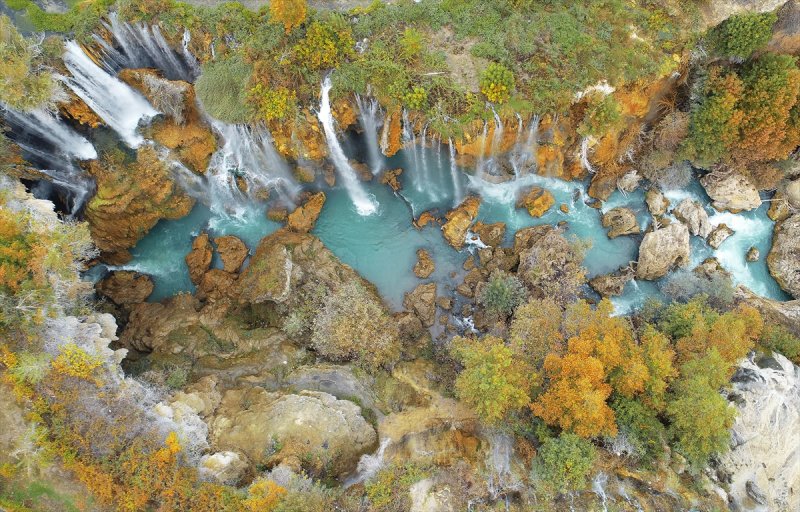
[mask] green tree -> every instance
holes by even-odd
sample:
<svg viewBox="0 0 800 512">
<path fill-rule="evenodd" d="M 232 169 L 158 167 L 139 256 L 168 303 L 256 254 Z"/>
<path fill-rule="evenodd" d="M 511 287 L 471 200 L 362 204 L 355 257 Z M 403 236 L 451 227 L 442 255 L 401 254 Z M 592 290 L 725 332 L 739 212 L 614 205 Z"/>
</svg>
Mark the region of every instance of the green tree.
<svg viewBox="0 0 800 512">
<path fill-rule="evenodd" d="M 782 354 L 792 361 L 796 364 L 800 364 L 800 339 L 794 335 L 781 325 L 769 325 L 764 328 L 759 343 L 763 347 Z"/>
<path fill-rule="evenodd" d="M 561 329 L 563 314 L 561 307 L 551 299 L 533 299 L 528 302 L 516 308 L 511 324 L 510 333 L 510 342 L 516 353 L 521 354 L 536 370 L 541 368 L 548 353 L 560 349 L 564 339 Z"/>
<path fill-rule="evenodd" d="M 584 114 L 584 118 L 578 128 L 578 133 L 583 136 L 592 136 L 598 138 L 602 136 L 619 125 L 621 120 L 621 107 L 612 94 L 606 95 L 600 93 L 591 94 L 587 101 L 587 106 Z"/>
<path fill-rule="evenodd" d="M 594 465 L 597 453 L 592 443 L 572 433 L 562 433 L 559 437 L 545 439 L 540 448 L 536 457 L 533 461 L 531 473 L 531 479 L 538 490 L 550 495 L 585 489 L 588 484 L 588 477 Z"/>
<path fill-rule="evenodd" d="M 252 67 L 237 56 L 206 63 L 203 67 L 201 76 L 197 80 L 195 86 L 196 93 L 206 111 L 213 117 L 222 121 L 230 123 L 243 123 L 250 119 L 251 113 L 247 103 L 247 86 L 252 73 Z"/>
<path fill-rule="evenodd" d="M 491 336 L 487 336 L 480 340 L 456 337 L 452 340 L 454 353 L 464 366 L 456 381 L 456 391 L 459 397 L 473 408 L 481 419 L 489 423 L 498 423 L 511 411 L 524 407 L 530 400 L 528 393 L 529 383 L 529 373 L 525 364 L 514 358 L 513 352 L 502 339 Z"/>
<path fill-rule="evenodd" d="M 5 103 L 15 109 L 26 111 L 45 106 L 51 102 L 57 88 L 51 73 L 44 67 L 41 61 L 38 46 L 21 35 L 8 17 L 0 14 L 0 102 Z"/>
<path fill-rule="evenodd" d="M 479 297 L 479 301 L 490 314 L 501 316 L 507 316 L 513 313 L 514 310 L 527 299 L 527 291 L 524 285 L 517 277 L 501 271 L 494 271 L 490 276 L 489 280 L 483 288 Z"/>
<path fill-rule="evenodd" d="M 712 42 L 717 51 L 724 56 L 732 58 L 745 59 L 751 56 L 754 51 L 764 46 L 771 38 L 773 26 L 777 20 L 777 14 L 773 12 L 762 13 L 746 12 L 732 15 L 717 27 L 712 35 Z"/>
</svg>

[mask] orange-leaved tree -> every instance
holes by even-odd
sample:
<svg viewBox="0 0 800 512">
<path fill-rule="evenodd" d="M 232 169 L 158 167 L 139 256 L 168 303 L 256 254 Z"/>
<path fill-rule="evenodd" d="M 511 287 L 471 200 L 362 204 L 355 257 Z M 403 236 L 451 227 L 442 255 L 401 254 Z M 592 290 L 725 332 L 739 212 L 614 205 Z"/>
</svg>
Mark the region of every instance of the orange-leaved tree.
<svg viewBox="0 0 800 512">
<path fill-rule="evenodd" d="M 282 24 L 287 34 L 294 28 L 298 26 L 305 20 L 307 13 L 307 4 L 306 0 L 271 0 L 269 9 L 270 11 L 270 21 L 277 23 Z"/>
</svg>

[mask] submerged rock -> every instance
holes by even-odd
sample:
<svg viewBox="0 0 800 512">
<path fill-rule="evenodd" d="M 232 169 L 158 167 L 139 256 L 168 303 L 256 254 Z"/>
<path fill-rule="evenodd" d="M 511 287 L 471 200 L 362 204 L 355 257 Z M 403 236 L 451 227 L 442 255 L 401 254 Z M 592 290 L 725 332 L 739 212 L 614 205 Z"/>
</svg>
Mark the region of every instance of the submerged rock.
<svg viewBox="0 0 800 512">
<path fill-rule="evenodd" d="M 309 197 L 307 201 L 288 215 L 287 226 L 290 230 L 300 233 L 307 233 L 313 229 L 324 205 L 326 200 L 326 196 L 324 192 L 319 192 Z"/>
<path fill-rule="evenodd" d="M 209 269 L 212 261 L 213 251 L 208 234 L 204 232 L 194 238 L 192 245 L 192 250 L 185 256 L 185 261 L 189 269 L 190 280 L 195 284 L 198 284 L 203 276 Z"/>
<path fill-rule="evenodd" d="M 620 236 L 638 234 L 640 230 L 635 214 L 631 209 L 623 207 L 616 207 L 603 214 L 602 219 L 602 226 L 609 229 L 607 236 L 612 239 Z"/>
<path fill-rule="evenodd" d="M 150 276 L 132 271 L 114 271 L 110 275 L 99 282 L 96 287 L 97 293 L 108 298 L 117 305 L 134 304 L 144 302 L 151 294 L 154 288 L 154 284 Z"/>
<path fill-rule="evenodd" d="M 238 272 L 248 255 L 249 251 L 245 244 L 238 238 L 231 235 L 219 237 L 214 240 L 217 247 L 217 251 L 223 263 L 223 270 L 230 273 L 234 273 Z"/>
<path fill-rule="evenodd" d="M 623 294 L 625 285 L 634 278 L 635 274 L 634 270 L 630 267 L 625 267 L 611 274 L 601 275 L 589 280 L 589 285 L 598 293 L 603 297 L 619 296 Z"/>
<path fill-rule="evenodd" d="M 692 235 L 707 238 L 711 231 L 708 215 L 704 208 L 697 202 L 687 198 L 681 201 L 673 211 L 673 213 L 677 219 L 687 225 Z"/>
<path fill-rule="evenodd" d="M 652 280 L 659 279 L 667 274 L 672 268 L 686 266 L 690 261 L 690 245 L 688 228 L 683 223 L 673 223 L 668 226 L 646 233 L 639 248 L 639 253 L 636 274 L 637 279 Z"/>
<path fill-rule="evenodd" d="M 732 388 L 728 393 L 729 400 L 738 411 L 732 430 L 731 451 L 720 456 L 717 472 L 728 483 L 729 493 L 734 509 L 745 511 L 774 510 L 800 510 L 800 495 L 797 491 L 797 484 L 800 480 L 800 413 L 800 368 L 778 353 L 767 356 L 754 353 L 740 363 L 732 380 Z"/>
<path fill-rule="evenodd" d="M 775 225 L 771 248 L 767 258 L 767 262 L 770 273 L 782 288 L 796 298 L 800 297 L 800 214 L 796 214 Z"/>
<path fill-rule="evenodd" d="M 658 188 L 652 187 L 646 192 L 645 201 L 650 212 L 655 218 L 666 214 L 668 207 L 669 209 L 670 202 Z"/>
<path fill-rule="evenodd" d="M 423 228 L 429 224 L 440 223 L 440 219 L 438 219 L 434 213 L 430 211 L 424 211 L 419 217 L 413 221 L 413 225 L 418 229 Z"/>
<path fill-rule="evenodd" d="M 403 305 L 406 309 L 415 313 L 425 327 L 430 327 L 435 323 L 436 305 L 436 291 L 437 287 L 436 283 L 419 284 L 415 289 L 405 294 Z"/>
<path fill-rule="evenodd" d="M 727 210 L 736 213 L 745 210 L 752 210 L 758 208 L 762 203 L 757 189 L 748 179 L 738 173 L 727 171 L 714 171 L 702 177 L 700 182 L 712 200 L 712 206 L 719 211 Z"/>
<path fill-rule="evenodd" d="M 721 244 L 735 232 L 724 223 L 721 223 L 710 232 L 707 239 L 707 243 L 714 249 L 718 249 Z"/>
<path fill-rule="evenodd" d="M 555 198 L 550 192 L 543 188 L 535 186 L 521 193 L 516 202 L 516 208 L 525 208 L 532 217 L 538 218 L 545 214 L 555 203 Z"/>
<path fill-rule="evenodd" d="M 418 249 L 416 253 L 418 260 L 413 269 L 414 274 L 420 279 L 424 279 L 430 276 L 435 271 L 435 263 L 426 249 Z"/>
<path fill-rule="evenodd" d="M 480 205 L 480 199 L 475 196 L 469 196 L 457 207 L 446 214 L 446 221 L 442 226 L 443 235 L 450 245 L 459 250 L 462 248 L 465 242 L 467 232 L 477 216 Z"/>
</svg>

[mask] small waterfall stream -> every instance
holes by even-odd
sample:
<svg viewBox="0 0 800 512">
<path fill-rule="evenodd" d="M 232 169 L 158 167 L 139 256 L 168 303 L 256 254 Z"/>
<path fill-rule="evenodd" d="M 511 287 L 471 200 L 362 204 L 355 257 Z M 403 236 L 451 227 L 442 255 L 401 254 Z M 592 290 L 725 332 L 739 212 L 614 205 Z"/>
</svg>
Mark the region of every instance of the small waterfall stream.
<svg viewBox="0 0 800 512">
<path fill-rule="evenodd" d="M 450 160 L 450 172 L 454 190 L 453 194 L 454 196 L 453 200 L 454 206 L 460 204 L 463 199 L 463 192 L 459 175 L 460 173 L 456 161 L 456 155 L 455 146 L 452 139 L 448 139 L 449 154 Z"/>
<path fill-rule="evenodd" d="M 370 167 L 374 175 L 379 174 L 383 169 L 384 164 L 380 148 L 378 142 L 378 132 L 383 124 L 381 117 L 381 110 L 378 101 L 372 98 L 368 101 L 356 94 L 356 101 L 359 112 L 359 117 L 364 134 L 364 139 L 367 149 Z"/>
<path fill-rule="evenodd" d="M 332 84 L 329 76 L 324 79 L 321 89 L 321 102 L 318 117 L 322 125 L 334 165 L 357 210 L 360 215 L 370 215 L 376 212 L 378 206 L 374 198 L 367 192 L 359 181 L 355 171 L 350 164 L 337 137 L 331 107 L 329 94 Z"/>
<path fill-rule="evenodd" d="M 61 77 L 65 84 L 77 95 L 111 128 L 131 147 L 137 147 L 145 140 L 137 131 L 140 122 L 148 120 L 158 114 L 145 98 L 126 84 L 95 64 L 75 41 L 68 41 L 65 45 L 64 63 L 71 76 Z"/>
<path fill-rule="evenodd" d="M 385 451 L 391 443 L 391 438 L 386 438 L 381 441 L 378 449 L 375 453 L 362 455 L 357 465 L 356 473 L 345 481 L 344 487 L 348 487 L 372 479 L 382 469 L 384 462 Z"/>
</svg>

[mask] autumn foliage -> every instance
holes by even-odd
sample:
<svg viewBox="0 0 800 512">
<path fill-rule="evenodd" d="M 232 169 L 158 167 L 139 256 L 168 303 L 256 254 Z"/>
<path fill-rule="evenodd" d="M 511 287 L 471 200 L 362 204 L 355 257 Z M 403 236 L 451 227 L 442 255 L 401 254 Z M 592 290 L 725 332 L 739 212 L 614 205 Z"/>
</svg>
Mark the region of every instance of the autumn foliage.
<svg viewBox="0 0 800 512">
<path fill-rule="evenodd" d="M 271 0 L 269 8 L 270 14 L 270 21 L 282 24 L 287 34 L 291 32 L 293 28 L 300 25 L 305 19 L 307 14 L 307 4 L 306 0 Z"/>
</svg>

